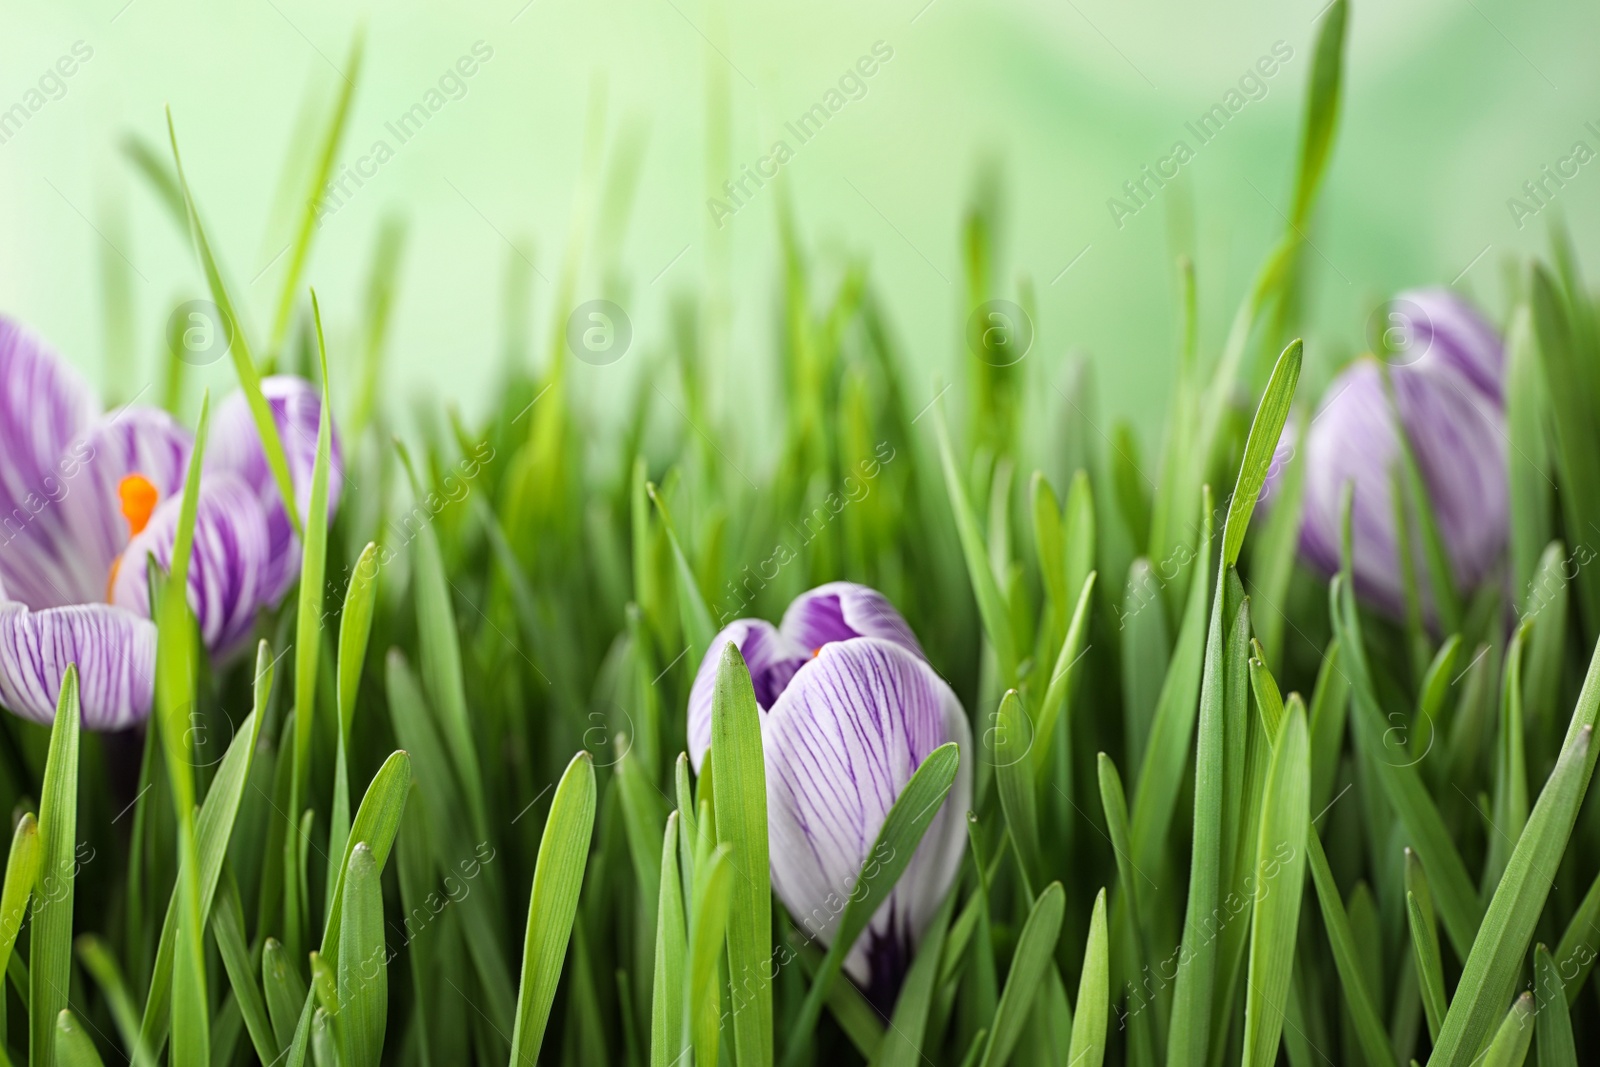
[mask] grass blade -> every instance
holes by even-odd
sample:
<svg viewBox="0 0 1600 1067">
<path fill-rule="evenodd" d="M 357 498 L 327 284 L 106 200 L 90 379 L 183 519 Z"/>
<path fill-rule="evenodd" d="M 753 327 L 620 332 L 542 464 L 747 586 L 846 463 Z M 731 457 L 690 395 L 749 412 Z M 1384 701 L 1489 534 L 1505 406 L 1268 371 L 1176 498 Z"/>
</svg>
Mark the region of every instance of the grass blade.
<svg viewBox="0 0 1600 1067">
<path fill-rule="evenodd" d="M 342 1041 L 341 1067 L 377 1067 L 384 1044 L 387 1015 L 387 953 L 379 868 L 370 845 L 360 841 L 351 849 L 344 880 L 342 925 L 346 928 L 340 942 L 337 973 L 338 999 L 342 1013 L 339 1030 Z"/>
<path fill-rule="evenodd" d="M 1317 832 L 1313 826 L 1307 833 L 1306 841 L 1311 870 L 1345 1002 L 1355 1026 L 1358 1044 L 1370 1064 L 1376 1067 L 1398 1067 L 1386 1030 L 1362 971 L 1360 952 L 1344 905 Z"/>
<path fill-rule="evenodd" d="M 1268 767 L 1256 848 L 1254 896 L 1246 990 L 1243 1067 L 1271 1067 L 1277 1060 L 1296 948 L 1305 866 L 1305 841 L 1309 823 L 1309 733 L 1303 705 L 1293 694 Z"/>
<path fill-rule="evenodd" d="M 55 1062 L 57 1017 L 66 1009 L 70 982 L 72 921 L 77 860 L 76 850 L 80 730 L 77 668 L 70 666 L 63 677 L 51 734 L 41 795 L 38 831 L 40 861 L 30 941 L 29 978 L 29 1046 L 31 1067 L 48 1067 Z"/>
<path fill-rule="evenodd" d="M 678 811 L 673 811 L 667 819 L 661 856 L 659 893 L 657 904 L 656 935 L 651 1022 L 650 1067 L 673 1067 L 684 1054 L 687 1001 L 682 977 L 688 964 L 688 954 L 681 875 L 678 860 Z"/>
<path fill-rule="evenodd" d="M 59 1012 L 56 1023 L 54 1045 L 56 1060 L 65 1067 L 103 1067 L 103 1062 L 91 1038 L 70 1010 L 64 1009 Z"/>
<path fill-rule="evenodd" d="M 984 1067 L 1003 1067 L 1008 1061 L 1028 1021 L 1036 996 L 1044 987 L 1047 968 L 1051 967 L 1064 911 L 1065 895 L 1060 882 L 1052 882 L 1036 900 L 1018 936 L 1017 946 L 980 1063 Z"/>
<path fill-rule="evenodd" d="M 1558 966 L 1545 945 L 1536 945 L 1534 966 L 1537 1003 L 1535 1026 L 1540 1067 L 1575 1067 L 1578 1063 L 1567 997 Z"/>
<path fill-rule="evenodd" d="M 895 1003 L 893 1014 L 874 1061 L 875 1067 L 915 1067 L 922 1062 L 922 1049 L 932 1001 L 936 990 L 942 956 L 957 895 L 956 887 L 952 886 L 924 935 Z"/>
<path fill-rule="evenodd" d="M 731 861 L 741 876 L 733 882 L 726 936 L 733 1019 L 733 1039 L 737 1062 L 744 1067 L 769 1067 L 773 1059 L 772 1006 L 770 959 L 772 942 L 770 869 L 768 854 L 767 786 L 760 716 L 748 669 L 736 645 L 730 642 L 723 649 L 713 692 L 711 749 L 716 759 L 716 839 L 731 848 Z"/>
<path fill-rule="evenodd" d="M 530 898 L 510 1062 L 515 1067 L 535 1067 L 572 931 L 594 823 L 596 796 L 593 762 L 588 752 L 580 752 L 572 759 L 557 786 L 540 846 Z"/>
<path fill-rule="evenodd" d="M 1109 954 L 1107 932 L 1105 891 L 1102 887 L 1096 897 L 1091 919 L 1071 1031 L 1071 1039 L 1067 1062 L 1072 1067 L 1100 1067 L 1104 1059 L 1110 1000 L 1109 977 Z"/>
<path fill-rule="evenodd" d="M 1515 1002 L 1504 1018 L 1488 1048 L 1472 1062 L 1479 1067 L 1521 1067 L 1525 1060 L 1534 1035 L 1534 999 L 1531 993 L 1524 992 Z"/>
</svg>

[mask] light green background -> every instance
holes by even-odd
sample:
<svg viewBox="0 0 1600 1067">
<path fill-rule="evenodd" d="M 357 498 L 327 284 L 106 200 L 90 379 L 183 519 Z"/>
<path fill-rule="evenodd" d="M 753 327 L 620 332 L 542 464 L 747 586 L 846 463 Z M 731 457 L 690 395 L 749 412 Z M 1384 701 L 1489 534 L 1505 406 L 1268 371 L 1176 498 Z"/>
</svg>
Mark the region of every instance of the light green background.
<svg viewBox="0 0 1600 1067">
<path fill-rule="evenodd" d="M 728 80 L 733 163 L 751 162 L 878 40 L 895 55 L 782 171 L 824 278 L 848 255 L 868 256 L 921 389 L 931 398 L 937 373 L 956 378 L 963 301 L 958 226 L 980 159 L 1001 162 L 1007 195 L 1005 278 L 1031 275 L 1039 293 L 1038 345 L 1030 356 L 1045 376 L 1074 348 L 1094 358 L 1102 407 L 1153 429 L 1166 395 L 1175 327 L 1169 208 L 1181 194 L 1170 188 L 1118 230 L 1104 203 L 1144 163 L 1153 163 L 1279 39 L 1295 56 L 1183 171 L 1192 198 L 1207 351 L 1212 353 L 1253 267 L 1280 229 L 1319 2 L 1192 4 L 1082 0 L 897 0 L 896 4 L 735 4 L 716 12 L 705 0 L 545 0 L 358 8 L 298 0 L 250 0 L 214 5 L 108 0 L 46 8 L 7 1 L 0 36 L 0 108 L 10 107 L 79 39 L 94 56 L 0 151 L 0 309 L 29 321 L 97 380 L 106 373 L 99 270 L 107 233 L 134 267 L 141 363 L 118 372 L 130 392 L 155 378 L 155 352 L 169 309 L 201 288 L 190 250 L 116 149 L 128 130 L 164 145 L 163 104 L 172 105 L 192 182 L 235 284 L 247 291 L 253 335 L 263 335 L 280 276 L 283 221 L 270 218 L 280 168 L 303 102 L 329 100 L 356 24 L 366 20 L 367 57 L 341 161 L 352 162 L 382 136 L 398 151 L 322 229 L 306 279 L 317 286 L 333 330 L 336 390 L 352 382 L 348 358 L 378 219 L 396 209 L 409 217 L 410 236 L 384 389 L 396 401 L 447 399 L 481 412 L 500 352 L 501 294 L 509 237 L 529 240 L 540 272 L 555 278 L 579 180 L 585 122 L 596 85 L 605 87 L 609 134 L 633 119 L 649 129 L 638 195 L 621 258 L 629 273 L 635 352 L 614 367 L 575 367 L 596 413 L 618 410 L 643 355 L 664 345 L 667 299 L 704 281 L 713 244 L 705 202 L 707 71 Z M 1313 238 L 1310 355 L 1326 365 L 1357 343 L 1368 309 L 1399 286 L 1455 280 L 1497 304 L 1503 259 L 1543 248 L 1545 214 L 1519 232 L 1505 204 L 1522 184 L 1600 128 L 1600 5 L 1546 0 L 1358 0 L 1352 10 L 1345 111 Z M 776 191 L 768 186 L 727 224 L 734 330 L 721 398 L 750 436 L 761 428 L 749 405 L 772 404 Z M 410 143 L 400 146 L 384 129 L 480 39 L 494 56 Z M 1600 162 L 1584 167 L 1557 199 L 1585 249 L 1600 231 Z M 552 287 L 536 284 L 536 324 L 548 322 Z M 225 362 L 196 376 L 222 389 L 230 383 Z"/>
</svg>

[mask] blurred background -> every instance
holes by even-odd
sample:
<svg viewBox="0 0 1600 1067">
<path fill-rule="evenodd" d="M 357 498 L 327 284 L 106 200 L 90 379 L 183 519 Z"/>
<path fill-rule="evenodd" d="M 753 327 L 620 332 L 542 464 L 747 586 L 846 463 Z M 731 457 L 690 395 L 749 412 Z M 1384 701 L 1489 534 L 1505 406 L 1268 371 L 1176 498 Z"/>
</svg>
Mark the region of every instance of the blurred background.
<svg viewBox="0 0 1600 1067">
<path fill-rule="evenodd" d="M 959 372 L 966 308 L 961 220 L 975 196 L 999 197 L 1002 253 L 993 288 L 1012 296 L 1025 279 L 1034 291 L 1037 374 L 1049 381 L 1074 353 L 1091 361 L 1099 404 L 1151 434 L 1164 410 L 1176 341 L 1175 254 L 1193 254 L 1199 273 L 1203 353 L 1213 358 L 1253 269 L 1283 226 L 1320 0 L 1189 4 L 1095 0 L 907 0 L 876 4 L 631 0 L 359 5 L 298 0 L 246 0 L 226 6 L 126 0 L 27 7 L 8 1 L 0 58 L 0 310 L 29 322 L 118 400 L 159 380 L 170 312 L 205 289 L 190 246 L 123 146 L 131 134 L 168 156 L 163 106 L 170 104 L 190 181 L 258 349 L 270 329 L 292 230 L 328 111 L 348 77 L 357 85 L 335 168 L 353 171 L 320 221 L 304 280 L 317 287 L 329 325 L 334 397 L 353 388 L 362 301 L 382 220 L 403 218 L 407 233 L 381 389 L 389 402 L 455 403 L 470 416 L 485 411 L 505 348 L 507 263 L 531 276 L 530 358 L 543 359 L 566 311 L 554 290 L 588 174 L 623 172 L 637 153 L 637 184 L 625 230 L 615 206 L 594 212 L 621 237 L 613 255 L 587 258 L 572 302 L 612 295 L 632 323 L 631 351 L 609 366 L 573 365 L 573 382 L 596 419 L 622 418 L 630 380 L 671 343 L 671 301 L 692 292 L 727 309 L 716 400 L 751 435 L 776 397 L 780 209 L 786 200 L 825 294 L 849 263 L 865 262 L 928 397 Z M 1313 382 L 1360 347 L 1364 319 L 1383 298 L 1406 285 L 1454 283 L 1499 316 L 1506 263 L 1545 246 L 1548 221 L 1561 214 L 1583 249 L 1600 229 L 1600 162 L 1574 157 L 1578 141 L 1600 152 L 1600 6 L 1569 0 L 1370 0 L 1352 7 L 1344 110 L 1306 261 Z M 131 352 L 107 329 L 107 279 L 122 273 L 129 286 Z M 1133 199 L 1123 186 L 1169 160 L 1179 140 L 1191 150 L 1176 178 Z M 186 403 L 233 382 L 225 360 L 191 374 Z M 1522 189 L 1549 168 L 1575 171 L 1542 207 Z M 721 186 L 750 168 L 780 175 L 733 198 Z M 1199 118 L 1220 104 L 1228 122 L 1198 130 Z M 365 26 L 360 73 L 351 68 L 351 43 Z M 763 443 L 749 438 L 725 446 L 759 457 Z M 794 126 L 819 103 L 828 118 Z"/>
</svg>

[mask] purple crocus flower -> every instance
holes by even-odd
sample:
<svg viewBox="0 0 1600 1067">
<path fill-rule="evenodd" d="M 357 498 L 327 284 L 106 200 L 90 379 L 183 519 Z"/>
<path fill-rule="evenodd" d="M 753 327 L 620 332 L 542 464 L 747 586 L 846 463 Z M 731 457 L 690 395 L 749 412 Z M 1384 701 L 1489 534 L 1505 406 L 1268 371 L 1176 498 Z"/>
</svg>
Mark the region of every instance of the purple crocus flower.
<svg viewBox="0 0 1600 1067">
<path fill-rule="evenodd" d="M 1496 332 L 1470 304 L 1443 287 L 1402 292 L 1388 308 L 1392 331 L 1388 357 L 1393 403 L 1385 392 L 1382 369 L 1374 356 L 1358 359 L 1332 382 L 1304 437 L 1306 472 L 1300 550 L 1306 561 L 1329 575 L 1339 568 L 1342 493 L 1346 482 L 1354 482 L 1352 525 L 1354 586 L 1364 600 L 1398 618 L 1405 610 L 1392 472 L 1400 460 L 1403 426 L 1423 478 L 1458 588 L 1469 589 L 1485 581 L 1502 555 L 1508 537 L 1509 501 L 1503 397 L 1504 349 Z M 1293 447 L 1296 433 L 1290 428 L 1279 447 L 1280 455 Z M 1424 581 L 1425 607 L 1433 611 Z"/>
<path fill-rule="evenodd" d="M 905 620 L 879 592 L 853 583 L 834 582 L 805 593 L 792 603 L 779 627 L 755 619 L 735 620 L 716 636 L 700 667 L 690 694 L 688 720 L 691 760 L 698 771 L 710 744 L 712 691 L 722 648 L 730 641 L 737 645 L 749 667 L 762 722 L 765 743 L 772 883 L 777 894 L 805 933 L 829 944 L 862 868 L 893 857 L 869 856 L 887 813 L 925 757 L 945 742 L 957 741 L 963 755 L 954 786 L 900 880 L 846 958 L 846 971 L 882 1008 L 891 1004 L 917 943 L 958 872 L 966 842 L 964 816 L 971 803 L 971 735 L 966 713 L 952 690 L 930 665 Z"/>
<path fill-rule="evenodd" d="M 66 667 L 78 665 L 83 723 L 91 729 L 120 729 L 145 719 L 152 705 L 156 630 L 149 613 L 146 559 L 169 566 L 193 435 L 159 409 L 131 406 L 103 414 L 80 376 L 25 327 L 0 315 L 0 704 L 22 717 L 49 724 Z M 299 550 L 243 396 L 232 396 L 216 407 L 207 444 L 187 593 L 208 651 L 225 658 L 243 644 L 260 609 L 277 604 L 298 572 Z M 302 510 L 308 501 L 321 401 L 315 386 L 299 378 L 272 377 L 261 383 L 276 420 Z M 330 509 L 336 505 L 343 479 L 338 439 L 334 437 L 329 489 Z"/>
</svg>

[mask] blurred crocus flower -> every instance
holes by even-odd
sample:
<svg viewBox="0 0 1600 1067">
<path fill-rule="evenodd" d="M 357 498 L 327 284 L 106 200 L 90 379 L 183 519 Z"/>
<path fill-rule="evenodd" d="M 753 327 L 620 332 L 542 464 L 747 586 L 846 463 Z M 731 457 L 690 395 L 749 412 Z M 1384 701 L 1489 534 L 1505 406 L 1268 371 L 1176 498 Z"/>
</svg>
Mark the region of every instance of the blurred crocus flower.
<svg viewBox="0 0 1600 1067">
<path fill-rule="evenodd" d="M 1411 446 L 1459 589 L 1470 589 L 1486 579 L 1502 556 L 1508 538 L 1509 508 L 1503 390 L 1504 352 L 1500 337 L 1472 306 L 1445 288 L 1401 292 L 1386 309 L 1385 359 L 1393 393 L 1392 403 L 1383 383 L 1384 371 L 1376 357 L 1362 357 L 1340 374 L 1330 385 L 1304 436 L 1306 470 L 1300 549 L 1305 560 L 1330 575 L 1339 569 L 1342 494 L 1346 483 L 1353 483 L 1352 544 L 1355 589 L 1366 601 L 1398 618 L 1405 609 L 1394 486 L 1404 433 Z M 1416 524 L 1413 520 L 1414 558 L 1426 609 L 1432 613 Z M 1291 427 L 1279 447 L 1280 459 L 1294 446 L 1295 432 Z"/>
<path fill-rule="evenodd" d="M 688 729 L 692 762 L 698 771 L 710 743 L 712 691 L 722 648 L 730 641 L 737 645 L 749 668 L 762 718 L 766 763 L 772 882 L 777 894 L 805 933 L 829 945 L 862 870 L 894 858 L 870 855 L 887 813 L 923 760 L 938 746 L 955 740 L 962 759 L 952 790 L 898 883 L 846 958 L 846 970 L 880 1008 L 892 1003 L 916 945 L 957 874 L 966 843 L 965 815 L 971 804 L 971 735 L 966 713 L 951 689 L 929 664 L 904 619 L 880 593 L 860 585 L 837 581 L 797 597 L 777 628 L 762 620 L 735 620 L 716 636 L 701 665 L 690 695 Z"/>
<path fill-rule="evenodd" d="M 104 414 L 81 378 L 38 338 L 15 321 L 0 316 L 0 704 L 20 716 L 49 724 L 68 664 L 78 666 L 83 724 L 90 729 L 119 729 L 144 720 L 152 705 L 156 635 L 149 612 L 147 558 L 169 567 L 193 435 L 160 409 L 132 405 Z M 208 651 L 221 658 L 241 647 L 259 610 L 279 602 L 299 571 L 299 547 L 243 396 L 235 393 L 215 408 L 207 443 L 188 582 L 188 599 Z M 308 505 L 321 401 L 313 384 L 295 377 L 272 377 L 261 382 L 278 427 L 302 514 Z M 329 507 L 336 505 L 343 479 L 338 438 L 333 439 Z"/>
</svg>

